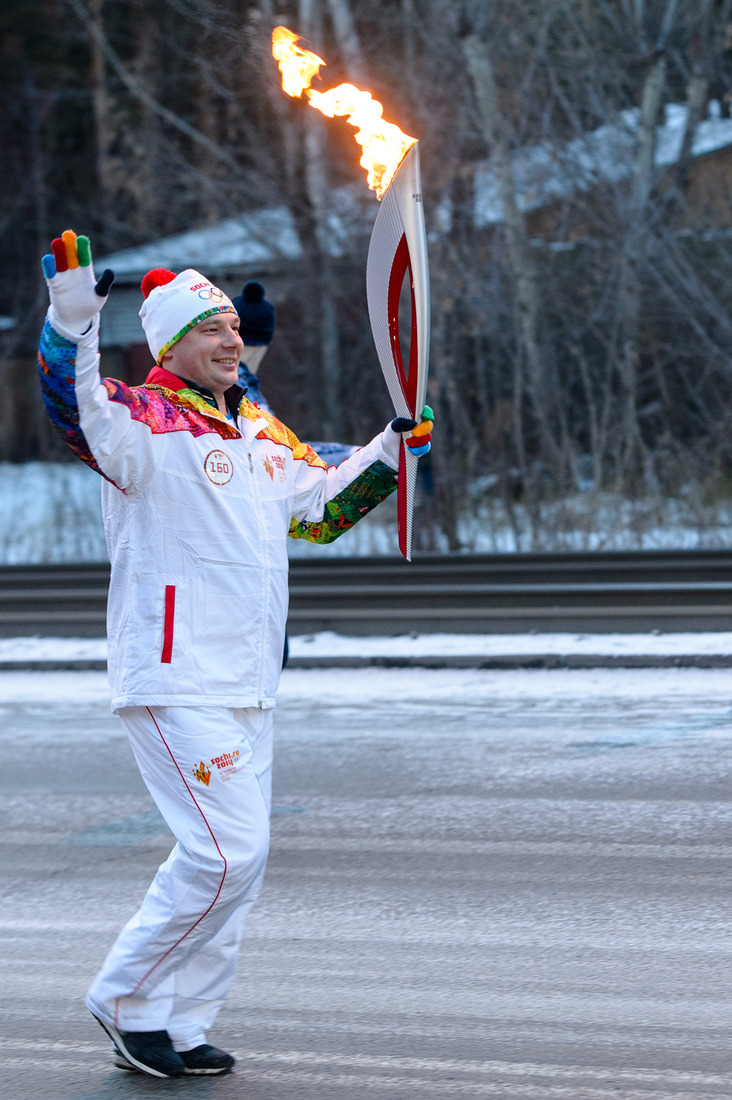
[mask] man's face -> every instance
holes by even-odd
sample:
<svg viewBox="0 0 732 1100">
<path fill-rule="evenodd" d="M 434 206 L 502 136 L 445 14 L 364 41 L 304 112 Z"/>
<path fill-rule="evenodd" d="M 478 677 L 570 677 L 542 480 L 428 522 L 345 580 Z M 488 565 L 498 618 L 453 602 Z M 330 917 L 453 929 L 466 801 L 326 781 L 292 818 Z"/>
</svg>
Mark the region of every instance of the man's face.
<svg viewBox="0 0 732 1100">
<path fill-rule="evenodd" d="M 235 313 L 214 314 L 191 329 L 163 356 L 162 365 L 175 374 L 211 390 L 217 399 L 222 398 L 226 390 L 238 380 L 238 366 L 243 346 L 239 331 L 240 319 Z"/>
</svg>

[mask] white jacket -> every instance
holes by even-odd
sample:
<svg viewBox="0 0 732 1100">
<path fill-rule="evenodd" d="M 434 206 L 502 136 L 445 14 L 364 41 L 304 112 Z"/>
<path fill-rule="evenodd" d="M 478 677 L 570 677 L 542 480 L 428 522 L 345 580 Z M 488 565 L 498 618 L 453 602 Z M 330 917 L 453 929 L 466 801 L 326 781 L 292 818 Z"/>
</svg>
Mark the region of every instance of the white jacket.
<svg viewBox="0 0 732 1100">
<path fill-rule="evenodd" d="M 198 394 L 174 376 L 156 367 L 145 386 L 131 388 L 98 375 L 98 322 L 81 338 L 62 329 L 51 308 L 41 337 L 39 360 L 42 392 L 50 417 L 74 452 L 103 475 L 102 507 L 111 571 L 107 619 L 109 671 L 113 709 L 137 705 L 217 705 L 225 707 L 274 707 L 282 659 L 288 599 L 286 535 L 327 543 L 347 529 L 396 488 L 399 437 L 390 427 L 338 467 L 330 467 L 271 415 L 242 399 L 237 428 Z"/>
</svg>

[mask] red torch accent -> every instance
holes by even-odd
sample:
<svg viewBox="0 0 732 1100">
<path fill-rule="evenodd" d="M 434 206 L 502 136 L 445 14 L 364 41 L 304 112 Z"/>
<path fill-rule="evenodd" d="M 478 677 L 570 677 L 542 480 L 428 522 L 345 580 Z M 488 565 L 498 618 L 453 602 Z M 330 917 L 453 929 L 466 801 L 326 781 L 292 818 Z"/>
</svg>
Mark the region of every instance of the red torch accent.
<svg viewBox="0 0 732 1100">
<path fill-rule="evenodd" d="M 417 329 L 413 279 L 409 250 L 406 235 L 403 234 L 395 254 L 389 279 L 388 298 L 388 317 L 391 346 L 399 381 L 413 419 L 417 419 L 417 411 L 415 406 L 417 383 Z M 411 302 L 411 328 L 410 351 L 408 368 L 405 372 L 402 353 L 399 326 L 399 305 L 404 277 L 409 272 Z"/>
<path fill-rule="evenodd" d="M 388 294 L 388 319 L 391 349 L 399 382 L 412 419 L 417 419 L 421 411 L 416 409 L 418 335 L 412 271 L 407 237 L 403 233 L 395 254 L 389 279 Z M 406 450 L 403 445 L 400 452 L 399 472 L 397 490 L 397 513 L 400 550 L 405 557 L 410 557 L 407 541 L 409 501 L 408 496 L 408 480 L 406 470 Z M 404 278 L 408 271 L 411 301 L 411 336 L 408 368 L 405 370 L 402 352 L 399 323 L 399 306 Z"/>
<path fill-rule="evenodd" d="M 367 265 L 367 294 L 370 319 L 379 360 L 397 415 L 419 420 L 425 405 L 429 352 L 429 279 L 419 163 L 418 141 L 408 151 L 384 194 L 372 234 Z M 398 479 L 398 504 L 399 546 L 405 558 L 410 561 L 414 504 L 418 459 L 410 453 L 402 439 Z M 400 337 L 399 306 L 405 277 L 409 278 L 411 313 L 409 360 L 405 367 Z"/>
</svg>

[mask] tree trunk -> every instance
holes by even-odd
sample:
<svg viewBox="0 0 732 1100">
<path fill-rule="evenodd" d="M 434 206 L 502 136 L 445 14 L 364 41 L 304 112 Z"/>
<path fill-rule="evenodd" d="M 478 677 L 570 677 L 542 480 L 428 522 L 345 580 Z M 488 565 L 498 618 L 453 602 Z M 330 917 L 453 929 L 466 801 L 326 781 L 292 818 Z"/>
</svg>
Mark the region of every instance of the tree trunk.
<svg viewBox="0 0 732 1100">
<path fill-rule="evenodd" d="M 693 59 L 692 69 L 687 88 L 687 117 L 676 169 L 676 184 L 680 191 L 685 191 L 688 185 L 689 166 L 691 161 L 694 137 L 698 125 L 703 119 L 709 95 L 709 65 L 711 54 L 709 43 L 711 29 L 713 0 L 701 0 L 697 33 L 693 37 L 691 48 Z"/>
<path fill-rule="evenodd" d="M 462 46 L 475 93 L 476 102 L 485 127 L 500 193 L 518 316 L 519 359 L 526 367 L 526 386 L 540 431 L 543 450 L 558 470 L 561 466 L 560 450 L 551 427 L 549 411 L 552 405 L 549 395 L 538 337 L 540 308 L 537 275 L 529 250 L 524 217 L 518 207 L 514 174 L 505 124 L 498 103 L 498 93 L 491 61 L 485 45 L 473 34 L 462 39 Z M 520 382 L 515 403 L 521 404 L 523 387 Z"/>
<path fill-rule="evenodd" d="M 105 60 L 102 45 L 104 38 L 102 4 L 103 0 L 89 0 L 88 7 L 89 24 L 91 32 L 89 38 L 91 57 L 92 102 L 95 136 L 95 165 L 98 189 L 99 209 L 103 211 L 110 209 L 113 191 L 112 174 L 109 156 L 112 143 L 112 126 L 110 116 L 110 101 L 108 91 Z M 103 218 L 96 230 L 99 245 L 104 248 L 106 235 Z"/>
<path fill-rule="evenodd" d="M 402 20 L 401 32 L 403 39 L 404 59 L 407 79 L 411 79 L 414 72 L 415 62 L 415 29 L 416 21 L 415 0 L 401 0 Z"/>
<path fill-rule="evenodd" d="M 321 429 L 325 440 L 337 439 L 340 425 L 340 360 L 338 330 L 338 318 L 332 257 L 330 251 L 328 216 L 330 188 L 328 179 L 326 149 L 327 144 L 326 123 L 320 114 L 311 111 L 303 116 L 305 127 L 305 179 L 309 210 L 313 223 L 313 239 L 317 249 L 309 258 L 313 280 L 313 311 L 312 322 L 318 335 L 317 344 L 320 361 L 320 373 L 321 383 L 317 406 L 322 410 Z M 300 0 L 301 24 L 306 35 L 312 39 L 318 38 L 321 30 L 321 10 L 317 0 Z"/>
<path fill-rule="evenodd" d="M 140 121 L 136 136 L 134 160 L 123 166 L 118 183 L 120 190 L 128 193 L 132 199 L 129 221 L 142 240 L 149 234 L 158 235 L 158 221 L 156 215 L 163 200 L 157 180 L 160 135 L 159 118 L 149 101 L 156 99 L 159 92 L 160 69 L 158 51 L 159 34 L 154 14 L 143 0 L 134 0 L 133 16 L 140 29 L 136 51 L 129 68 L 136 83 L 148 93 L 149 100 L 142 100 L 139 107 Z M 208 166 L 201 153 L 201 146 L 193 143 L 192 150 L 205 172 Z"/>
<path fill-rule="evenodd" d="M 342 56 L 345 62 L 349 80 L 357 84 L 363 81 L 364 73 L 364 61 L 360 41 L 348 0 L 327 0 L 328 7 L 332 21 L 334 33 Z"/>
<path fill-rule="evenodd" d="M 617 474 L 620 487 L 636 484 L 647 466 L 644 444 L 638 412 L 638 380 L 640 353 L 641 271 L 647 246 L 647 216 L 650 196 L 656 181 L 655 155 L 656 147 L 656 128 L 666 76 L 665 42 L 673 27 L 679 0 L 668 0 L 656 52 L 644 84 L 640 109 L 637 140 L 637 150 L 622 258 L 619 297 L 620 344 L 618 362 L 621 390 L 621 435 Z"/>
</svg>

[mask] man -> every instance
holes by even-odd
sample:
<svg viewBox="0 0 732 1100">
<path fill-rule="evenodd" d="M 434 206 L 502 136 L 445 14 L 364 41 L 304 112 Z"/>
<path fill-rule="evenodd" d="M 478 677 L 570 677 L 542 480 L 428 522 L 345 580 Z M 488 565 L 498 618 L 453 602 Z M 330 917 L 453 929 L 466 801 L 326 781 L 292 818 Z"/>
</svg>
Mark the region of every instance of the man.
<svg viewBox="0 0 732 1100">
<path fill-rule="evenodd" d="M 144 781 L 177 841 L 138 910 L 120 934 L 87 993 L 86 1004 L 115 1044 L 118 1065 L 159 1077 L 226 1073 L 234 1063 L 233 1056 L 210 1045 L 206 1037 L 233 979 L 244 917 L 261 886 L 268 850 L 272 754 L 272 715 L 281 662 L 287 607 L 286 535 L 326 543 L 337 537 L 394 490 L 401 433 L 416 427 L 413 421 L 398 420 L 339 467 L 329 467 L 281 423 L 243 398 L 236 380 L 242 349 L 237 312 L 225 294 L 197 271 L 152 271 L 143 280 L 142 322 L 155 364 L 144 386 L 131 388 L 98 373 L 99 315 L 114 276 L 109 271 L 95 284 L 88 239 L 68 230 L 43 260 L 51 301 L 39 348 L 40 383 L 49 415 L 74 452 L 102 475 L 102 508 L 112 569 L 108 606 L 108 662 L 113 709 L 121 717 Z M 419 450 L 430 447 L 427 420 L 411 443 Z"/>
</svg>

